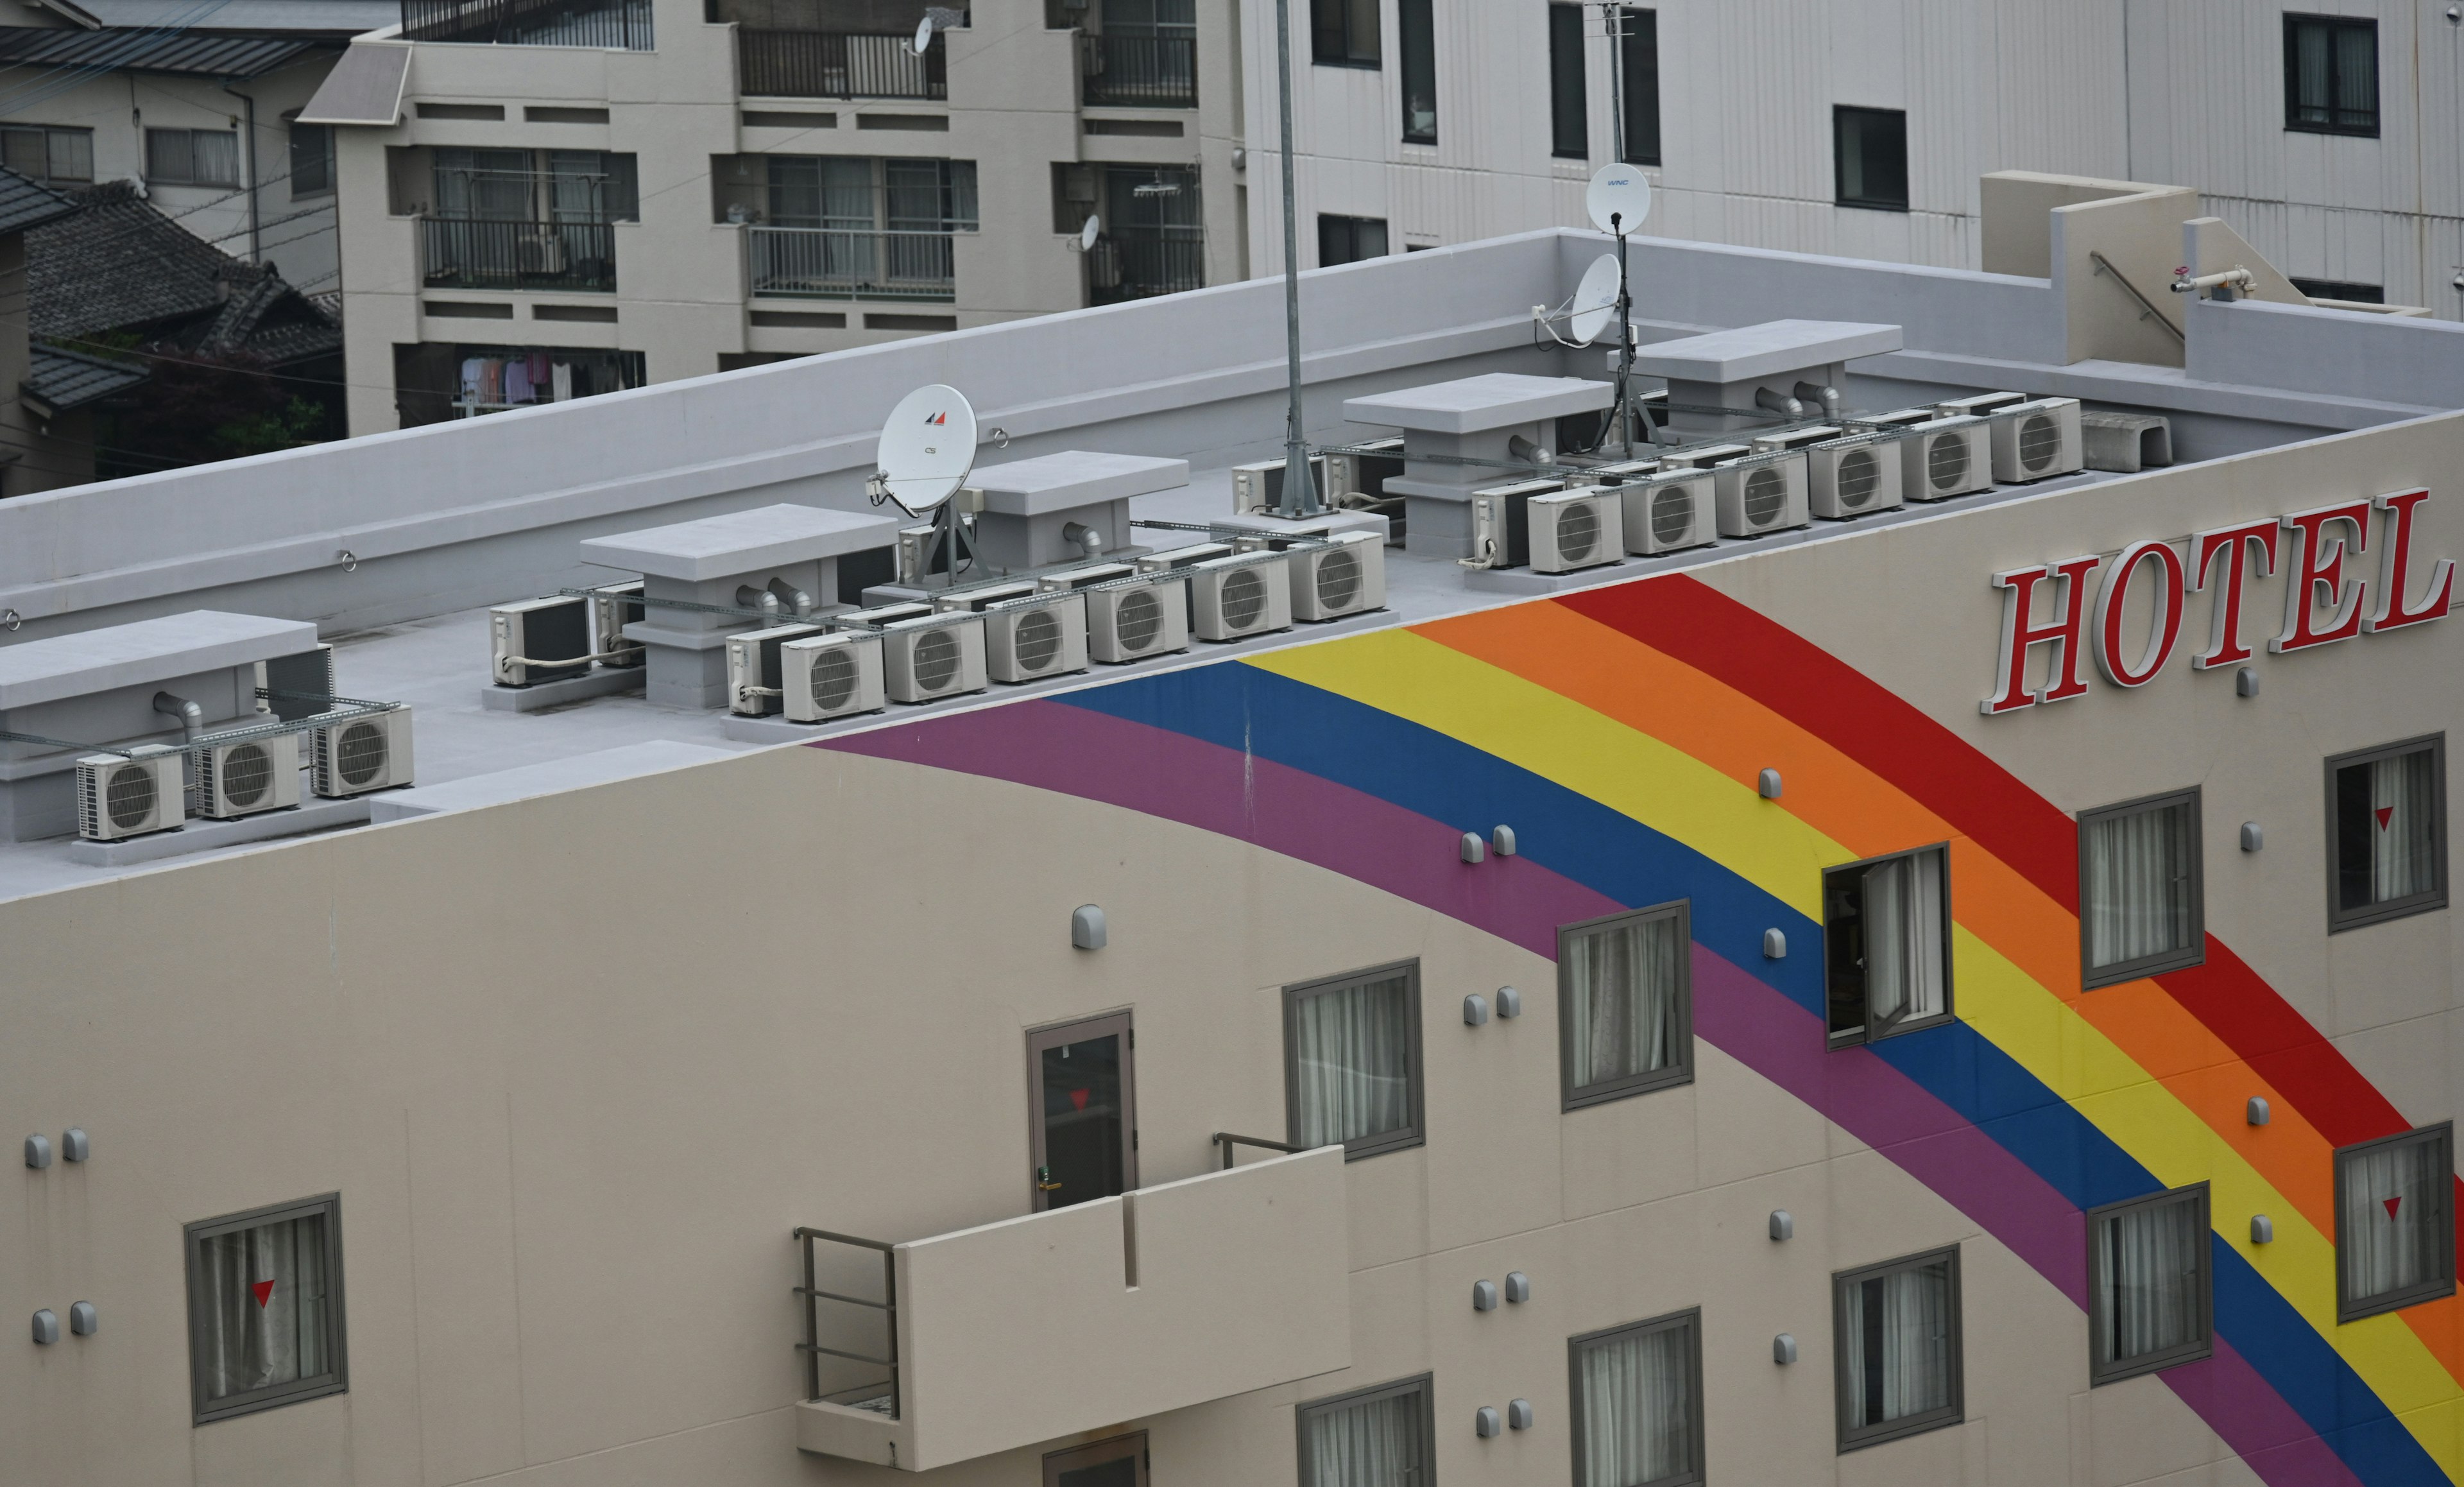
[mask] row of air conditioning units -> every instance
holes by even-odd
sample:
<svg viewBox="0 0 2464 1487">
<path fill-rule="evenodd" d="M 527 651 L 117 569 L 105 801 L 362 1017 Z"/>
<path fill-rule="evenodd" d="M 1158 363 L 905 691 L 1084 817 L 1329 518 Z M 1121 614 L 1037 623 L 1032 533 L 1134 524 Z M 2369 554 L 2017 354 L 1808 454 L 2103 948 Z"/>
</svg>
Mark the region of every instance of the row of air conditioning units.
<svg viewBox="0 0 2464 1487">
<path fill-rule="evenodd" d="M 1309 462 L 1316 493 L 1327 506 L 1383 515 L 1389 521 L 1388 546 L 1404 546 L 1406 532 L 1403 498 L 1385 494 L 1385 479 L 1404 472 L 1404 439 L 1392 437 L 1311 456 Z M 1236 515 L 1271 514 L 1281 508 L 1286 459 L 1280 458 L 1232 467 L 1233 507 Z"/>
<path fill-rule="evenodd" d="M 253 735 L 217 743 L 209 736 L 191 746 L 155 745 L 129 753 L 82 756 L 74 766 L 78 834 L 88 840 L 106 841 L 180 829 L 189 817 L 227 820 L 297 807 L 302 802 L 300 750 L 304 737 L 309 751 L 308 788 L 318 798 L 343 798 L 411 784 L 413 779 L 411 710 L 402 705 L 317 726 L 278 732 L 246 731 Z M 193 788 L 187 780 L 193 759 Z"/>
<path fill-rule="evenodd" d="M 1472 566 L 1558 572 L 1806 526 L 1815 520 L 1846 521 L 1914 502 L 1935 501 L 2078 472 L 2084 468 L 2079 404 L 2071 398 L 2028 399 L 2017 393 L 1992 393 L 1925 408 L 1776 432 L 1741 441 L 1678 447 L 1658 457 L 1594 467 L 1564 477 L 1525 480 L 1474 493 Z"/>
<path fill-rule="evenodd" d="M 923 703 L 983 690 L 993 683 L 1018 684 L 1185 651 L 1195 639 L 1224 643 L 1384 608 L 1384 549 L 1375 534 L 1362 531 L 1306 537 L 1255 535 L 1148 554 L 1132 563 L 1100 563 L 948 591 L 933 601 L 894 604 L 731 635 L 726 641 L 730 711 L 748 716 L 781 714 L 793 722 L 815 722 L 880 710 L 890 702 Z"/>
</svg>

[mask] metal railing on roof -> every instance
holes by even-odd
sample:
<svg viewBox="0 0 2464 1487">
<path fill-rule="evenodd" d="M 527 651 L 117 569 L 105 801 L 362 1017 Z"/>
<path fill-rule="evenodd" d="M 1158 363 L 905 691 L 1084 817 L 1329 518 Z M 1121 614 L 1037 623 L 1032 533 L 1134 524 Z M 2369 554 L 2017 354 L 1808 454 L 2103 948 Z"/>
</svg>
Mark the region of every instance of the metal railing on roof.
<svg viewBox="0 0 2464 1487">
<path fill-rule="evenodd" d="M 948 301 L 955 300 L 955 251 L 951 233 L 905 231 L 889 232 L 769 226 L 748 228 L 748 281 L 752 294 L 763 296 Z"/>
<path fill-rule="evenodd" d="M 1083 103 L 1092 106 L 1194 109 L 1199 105 L 1194 36 L 1109 33 L 1080 37 L 1080 64 Z"/>
<path fill-rule="evenodd" d="M 792 1232 L 803 1248 L 803 1284 L 791 1289 L 802 1300 L 803 1340 L 795 1345 L 805 1356 L 806 1399 L 824 1401 L 821 1360 L 825 1355 L 888 1368 L 887 1380 L 832 1392 L 841 1397 L 830 1401 L 867 1409 L 885 1402 L 889 1418 L 898 1419 L 902 1402 L 898 1350 L 896 1265 L 893 1246 L 885 1242 L 801 1226 Z M 816 1241 L 872 1250 L 882 1254 L 884 1298 L 877 1301 L 821 1289 L 818 1281 Z M 883 1313 L 886 1356 L 877 1356 L 823 1345 L 817 1306 L 824 1299 Z"/>
<path fill-rule="evenodd" d="M 937 29 L 923 55 L 913 51 L 913 35 L 740 28 L 737 32 L 739 93 L 755 97 L 943 100 L 947 97 L 946 46 Z"/>
<path fill-rule="evenodd" d="M 401 0 L 401 32 L 406 40 L 583 47 L 647 51 L 655 49 L 650 0 Z"/>
</svg>

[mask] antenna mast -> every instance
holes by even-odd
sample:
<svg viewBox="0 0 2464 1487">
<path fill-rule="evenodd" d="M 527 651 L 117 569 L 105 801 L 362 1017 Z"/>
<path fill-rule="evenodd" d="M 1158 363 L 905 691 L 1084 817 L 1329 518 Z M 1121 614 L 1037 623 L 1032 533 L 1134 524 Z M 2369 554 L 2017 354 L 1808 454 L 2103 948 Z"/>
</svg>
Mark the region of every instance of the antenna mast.
<svg viewBox="0 0 2464 1487">
<path fill-rule="evenodd" d="M 1281 121 L 1280 143 L 1287 321 L 1288 398 L 1286 469 L 1279 503 L 1279 514 L 1287 517 L 1310 515 L 1321 509 L 1310 468 L 1304 435 L 1295 203 L 1289 0 L 1276 0 Z"/>
</svg>

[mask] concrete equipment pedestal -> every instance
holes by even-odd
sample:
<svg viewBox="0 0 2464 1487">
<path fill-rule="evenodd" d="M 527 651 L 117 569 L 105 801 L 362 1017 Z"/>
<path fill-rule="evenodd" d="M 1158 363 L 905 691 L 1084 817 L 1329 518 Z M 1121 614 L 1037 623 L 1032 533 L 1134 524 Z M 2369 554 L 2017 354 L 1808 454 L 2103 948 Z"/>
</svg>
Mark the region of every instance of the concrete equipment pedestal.
<svg viewBox="0 0 2464 1487">
<path fill-rule="evenodd" d="M 1090 557 L 1111 558 L 1146 550 L 1133 543 L 1129 503 L 1133 497 L 1187 486 L 1190 467 L 1186 460 L 1072 450 L 975 470 L 968 485 L 981 494 L 974 547 L 987 577 L 1076 562 Z M 1070 539 L 1069 526 L 1083 527 L 1101 547 L 1094 553 Z"/>
<path fill-rule="evenodd" d="M 1575 378 L 1495 373 L 1346 400 L 1345 415 L 1353 422 L 1403 430 L 1405 473 L 1386 478 L 1384 493 L 1406 498 L 1406 550 L 1416 555 L 1459 559 L 1472 555 L 1471 502 L 1473 491 L 1529 477 L 1497 466 L 1444 463 L 1447 457 L 1511 461 L 1510 446 L 1518 435 L 1539 450 L 1556 451 L 1555 419 L 1568 415 L 1609 409 L 1616 398 L 1611 384 Z"/>
</svg>

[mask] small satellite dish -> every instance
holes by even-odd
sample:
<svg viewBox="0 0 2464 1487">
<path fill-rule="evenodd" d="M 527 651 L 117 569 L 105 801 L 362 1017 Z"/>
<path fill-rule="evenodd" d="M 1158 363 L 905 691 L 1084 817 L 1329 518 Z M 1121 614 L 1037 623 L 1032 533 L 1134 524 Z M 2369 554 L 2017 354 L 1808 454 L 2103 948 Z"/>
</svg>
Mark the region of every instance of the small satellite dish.
<svg viewBox="0 0 2464 1487">
<path fill-rule="evenodd" d="M 977 419 L 965 396 L 953 388 L 935 384 L 910 392 L 892 411 L 880 436 L 876 459 L 880 482 L 891 499 L 911 514 L 923 515 L 950 499 L 971 472 L 978 443 Z"/>
<path fill-rule="evenodd" d="M 1101 234 L 1102 229 L 1102 222 L 1099 214 L 1090 214 L 1083 226 L 1078 239 L 1080 252 L 1091 252 Z"/>
<path fill-rule="evenodd" d="M 1595 174 L 1586 190 L 1586 205 L 1589 217 L 1601 231 L 1623 234 L 1636 231 L 1649 213 L 1651 197 L 1650 186 L 1640 166 L 1628 164 L 1611 164 Z"/>
<path fill-rule="evenodd" d="M 1571 321 L 1571 333 L 1578 344 L 1589 344 L 1596 341 L 1616 315 L 1619 292 L 1619 267 L 1616 255 L 1602 255 L 1586 271 L 1574 297 Z"/>
<path fill-rule="evenodd" d="M 929 49 L 933 38 L 935 26 L 933 17 L 928 13 L 919 23 L 914 35 L 913 46 L 913 53 L 920 56 Z"/>
</svg>

